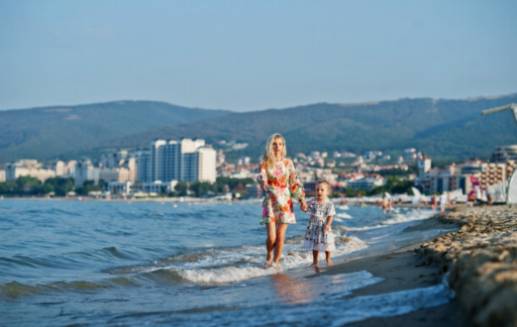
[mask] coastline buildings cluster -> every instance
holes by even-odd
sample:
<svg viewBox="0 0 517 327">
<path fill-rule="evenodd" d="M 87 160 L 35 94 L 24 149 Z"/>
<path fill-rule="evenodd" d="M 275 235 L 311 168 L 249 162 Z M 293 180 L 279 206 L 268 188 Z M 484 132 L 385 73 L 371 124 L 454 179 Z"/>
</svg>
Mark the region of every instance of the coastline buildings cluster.
<svg viewBox="0 0 517 327">
<path fill-rule="evenodd" d="M 212 183 L 216 181 L 217 174 L 216 171 L 217 157 L 216 152 L 211 146 L 206 145 L 205 140 L 201 139 L 190 139 L 186 138 L 179 141 L 159 139 L 152 142 L 148 151 L 139 152 L 137 155 L 137 181 L 139 181 L 142 191 L 150 193 L 163 193 L 164 190 L 168 192 L 172 192 L 178 182 L 205 182 Z"/>
<path fill-rule="evenodd" d="M 417 163 L 418 174 L 415 180 L 415 186 L 419 187 L 425 194 L 440 194 L 444 192 L 449 192 L 457 190 L 461 190 L 463 194 L 470 196 L 480 197 L 480 193 L 488 194 L 497 197 L 504 197 L 506 184 L 514 172 L 517 167 L 517 146 L 503 146 L 496 149 L 492 156 L 491 162 L 487 162 L 479 160 L 471 160 L 458 164 L 453 163 L 443 168 L 432 168 L 432 162 L 431 158 L 424 156 L 420 158 Z M 493 200 L 503 201 L 503 198 Z"/>
<path fill-rule="evenodd" d="M 127 195 L 139 192 L 150 193 L 159 193 L 170 192 L 178 182 L 192 182 L 203 181 L 213 183 L 216 179 L 216 151 L 201 139 L 194 140 L 185 138 L 178 141 L 174 140 L 156 140 L 152 142 L 147 150 L 131 154 L 126 150 L 122 150 L 109 154 L 103 154 L 96 165 L 91 159 L 65 161 L 57 160 L 46 167 L 36 160 L 20 160 L 15 162 L 7 163 L 4 170 L 0 170 L 0 181 L 12 181 L 23 176 L 35 177 L 42 182 L 52 177 L 74 178 L 75 186 L 80 186 L 88 180 L 97 185 L 101 179 L 107 183 L 110 193 Z"/>
<path fill-rule="evenodd" d="M 14 180 L 21 176 L 33 176 L 42 181 L 52 177 L 73 177 L 77 187 L 82 186 L 84 182 L 90 181 L 96 184 L 101 180 L 105 181 L 108 193 L 114 195 L 157 194 L 172 193 L 179 182 L 188 183 L 200 182 L 215 183 L 217 176 L 245 180 L 247 197 L 260 194 L 253 181 L 256 177 L 260 158 L 253 159 L 248 156 L 237 157 L 231 162 L 225 159 L 229 152 L 242 150 L 248 144 L 231 141 L 223 143 L 219 142 L 217 150 L 206 144 L 205 140 L 184 138 L 180 140 L 157 139 L 150 143 L 146 150 L 130 153 L 126 149 L 103 155 L 95 164 L 89 159 L 82 160 L 56 161 L 46 167 L 35 160 L 22 160 L 5 165 L 5 172 L 0 169 L 0 180 Z M 380 151 L 367 151 L 362 154 L 357 154 L 346 151 L 299 153 L 292 157 L 301 180 L 305 186 L 307 191 L 311 191 L 316 180 L 323 179 L 329 181 L 335 190 L 352 194 L 365 194 L 388 184 L 390 175 L 418 187 L 424 194 L 440 194 L 444 192 L 460 190 L 465 194 L 482 191 L 494 193 L 508 180 L 516 168 L 517 156 L 517 146 L 504 146 L 496 149 L 490 161 L 470 160 L 458 164 L 454 163 L 442 168 L 432 167 L 432 159 L 413 148 L 408 148 L 395 157 Z"/>
</svg>

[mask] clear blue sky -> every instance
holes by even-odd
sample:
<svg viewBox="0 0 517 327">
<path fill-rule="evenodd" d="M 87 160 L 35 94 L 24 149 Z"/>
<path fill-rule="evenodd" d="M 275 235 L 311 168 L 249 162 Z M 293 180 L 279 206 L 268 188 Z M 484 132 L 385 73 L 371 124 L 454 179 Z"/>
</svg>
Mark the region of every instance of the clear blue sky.
<svg viewBox="0 0 517 327">
<path fill-rule="evenodd" d="M 497 95 L 517 92 L 517 1 L 388 0 L 384 1 L 286 1 L 268 0 L 246 1 L 203 1 L 57 0 L 39 1 L 0 0 L 0 109 L 63 104 L 75 104 L 127 99 L 161 100 L 180 105 L 241 111 L 283 107 L 318 102 L 356 102 L 413 97 L 461 98 L 484 95 Z"/>
</svg>

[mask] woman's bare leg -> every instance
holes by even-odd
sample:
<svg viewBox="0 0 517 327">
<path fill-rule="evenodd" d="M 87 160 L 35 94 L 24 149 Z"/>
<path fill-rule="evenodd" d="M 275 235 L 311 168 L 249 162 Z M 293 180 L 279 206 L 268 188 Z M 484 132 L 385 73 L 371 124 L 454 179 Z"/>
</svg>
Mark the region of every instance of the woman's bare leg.
<svg viewBox="0 0 517 327">
<path fill-rule="evenodd" d="M 281 223 L 277 225 L 276 236 L 276 243 L 275 247 L 274 260 L 273 258 L 274 263 L 279 263 L 282 253 L 285 239 L 285 235 L 288 225 L 289 224 L 285 224 Z"/>
<path fill-rule="evenodd" d="M 333 262 L 331 256 L 331 252 L 329 251 L 325 251 L 326 260 L 327 266 L 332 266 L 333 264 Z"/>
<path fill-rule="evenodd" d="M 276 224 L 273 222 L 266 224 L 267 231 L 266 248 L 267 252 L 266 259 L 266 264 L 269 265 L 272 263 L 273 257 L 273 249 L 275 248 L 276 238 Z"/>
</svg>

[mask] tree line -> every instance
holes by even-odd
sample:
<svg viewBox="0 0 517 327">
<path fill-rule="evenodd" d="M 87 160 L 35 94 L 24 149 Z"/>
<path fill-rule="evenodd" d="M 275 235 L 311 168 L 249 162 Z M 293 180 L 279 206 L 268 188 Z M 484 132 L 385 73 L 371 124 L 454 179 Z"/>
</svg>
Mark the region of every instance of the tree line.
<svg viewBox="0 0 517 327">
<path fill-rule="evenodd" d="M 85 196 L 94 191 L 108 191 L 108 183 L 102 180 L 96 184 L 92 181 L 85 181 L 81 186 L 76 186 L 74 178 L 68 178 L 58 177 L 50 178 L 42 182 L 34 177 L 28 176 L 24 176 L 12 181 L 0 182 L 0 195 L 7 196 L 46 196 L 50 195 L 60 197 L 65 196 L 71 192 L 75 192 L 76 195 Z M 173 191 L 167 193 L 165 189 L 161 190 L 164 195 L 173 197 L 178 196 L 184 196 L 207 197 L 230 193 L 239 195 L 244 197 L 249 195 L 250 185 L 255 185 L 255 181 L 251 178 L 242 178 L 218 177 L 214 183 L 204 182 L 195 182 L 191 183 L 183 182 L 178 182 Z M 409 193 L 414 182 L 398 176 L 388 176 L 385 185 L 368 190 L 355 190 L 350 188 L 336 189 L 333 191 L 334 196 L 344 196 L 351 197 L 377 195 L 386 192 L 394 194 Z M 307 190 L 309 194 L 314 190 Z"/>
<path fill-rule="evenodd" d="M 101 179 L 96 185 L 93 181 L 85 181 L 81 186 L 76 186 L 74 178 L 53 177 L 48 179 L 43 182 L 34 177 L 28 176 L 23 176 L 11 181 L 0 182 L 0 195 L 7 196 L 46 196 L 51 195 L 61 197 L 65 196 L 72 192 L 78 195 L 85 196 L 94 191 L 108 191 L 108 183 Z M 182 182 L 178 182 L 173 191 L 165 194 L 168 196 L 183 196 L 192 195 L 198 197 L 205 197 L 228 193 L 238 193 L 242 196 L 246 195 L 247 190 L 247 186 L 253 184 L 254 180 L 250 178 L 238 179 L 240 178 L 218 177 L 215 183 L 201 182 L 196 182 L 190 183 Z"/>
</svg>

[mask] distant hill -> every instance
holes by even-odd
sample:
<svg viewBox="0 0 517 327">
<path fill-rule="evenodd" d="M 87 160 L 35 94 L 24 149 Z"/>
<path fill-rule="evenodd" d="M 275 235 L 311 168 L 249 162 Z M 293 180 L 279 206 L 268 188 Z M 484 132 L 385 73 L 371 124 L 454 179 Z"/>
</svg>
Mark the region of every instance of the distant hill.
<svg viewBox="0 0 517 327">
<path fill-rule="evenodd" d="M 183 123 L 188 123 L 229 114 L 227 111 L 186 108 L 162 102 L 148 101 L 114 101 L 116 102 L 98 103 L 74 106 L 58 106 L 0 111 L 0 162 L 4 162 L 22 158 L 52 159 L 58 157 L 67 157 L 78 156 L 95 150 L 101 145 L 109 143 L 109 140 L 163 127 Z"/>
<path fill-rule="evenodd" d="M 517 101 L 517 94 L 492 98 L 479 98 L 462 100 L 406 99 L 359 104 L 339 104 L 321 103 L 284 109 L 268 110 L 243 113 L 232 113 L 225 116 L 163 128 L 119 139 L 114 142 L 120 146 L 143 145 L 145 141 L 158 137 L 180 137 L 186 135 L 205 138 L 212 142 L 221 139 L 234 139 L 249 143 L 250 147 L 245 150 L 245 154 L 256 155 L 262 152 L 266 138 L 274 132 L 281 132 L 286 136 L 290 152 L 321 150 L 346 150 L 356 152 L 372 149 L 391 151 L 401 150 L 408 147 L 415 147 L 439 159 L 454 160 L 472 157 L 488 157 L 497 145 L 517 143 L 517 123 L 510 112 L 483 116 L 479 113 L 484 109 Z"/>
<path fill-rule="evenodd" d="M 510 112 L 481 116 L 480 110 L 517 101 L 517 93 L 506 96 L 453 100 L 421 98 L 353 104 L 341 104 L 321 103 L 282 109 L 277 109 L 240 113 L 221 110 L 190 109 L 161 102 L 139 101 L 123 101 L 77 106 L 64 106 L 5 111 L 0 111 L 0 162 L 26 157 L 42 159 L 79 157 L 85 154 L 93 154 L 120 147 L 136 148 L 145 146 L 154 138 L 201 137 L 213 142 L 224 139 L 246 142 L 251 145 L 241 153 L 256 156 L 262 152 L 266 138 L 273 132 L 281 132 L 287 137 L 289 152 L 320 150 L 345 150 L 357 152 L 371 149 L 375 150 L 396 151 L 413 146 L 439 159 L 457 160 L 472 157 L 487 157 L 497 145 L 517 143 L 517 125 Z"/>
</svg>

